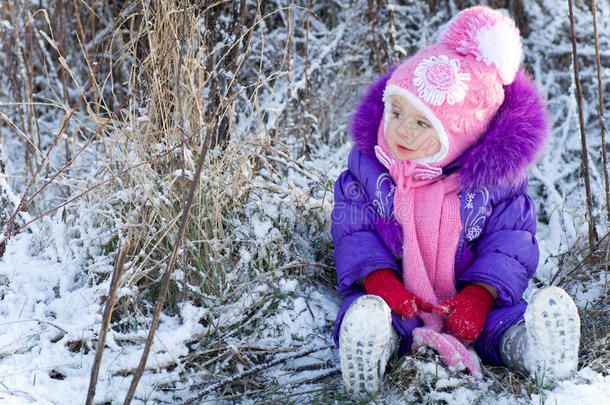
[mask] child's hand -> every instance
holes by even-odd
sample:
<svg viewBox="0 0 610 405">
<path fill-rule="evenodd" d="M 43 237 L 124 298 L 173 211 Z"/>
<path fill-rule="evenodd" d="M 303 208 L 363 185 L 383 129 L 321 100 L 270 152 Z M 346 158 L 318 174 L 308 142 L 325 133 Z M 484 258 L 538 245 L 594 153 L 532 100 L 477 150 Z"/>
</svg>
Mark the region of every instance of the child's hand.
<svg viewBox="0 0 610 405">
<path fill-rule="evenodd" d="M 447 324 L 453 335 L 459 338 L 467 340 L 475 340 L 480 334 L 484 326 L 487 314 L 493 305 L 494 299 L 493 295 L 485 288 L 478 285 L 469 285 L 451 299 L 434 307 L 433 312 L 439 314 L 444 314 L 448 315 Z"/>
<path fill-rule="evenodd" d="M 429 312 L 433 310 L 433 305 L 427 302 L 407 291 L 395 275 L 393 271 L 389 269 L 379 269 L 368 275 L 364 281 L 364 287 L 367 293 L 381 297 L 388 305 L 392 311 L 399 314 L 405 318 L 411 318 L 415 316 L 419 309 Z"/>
</svg>

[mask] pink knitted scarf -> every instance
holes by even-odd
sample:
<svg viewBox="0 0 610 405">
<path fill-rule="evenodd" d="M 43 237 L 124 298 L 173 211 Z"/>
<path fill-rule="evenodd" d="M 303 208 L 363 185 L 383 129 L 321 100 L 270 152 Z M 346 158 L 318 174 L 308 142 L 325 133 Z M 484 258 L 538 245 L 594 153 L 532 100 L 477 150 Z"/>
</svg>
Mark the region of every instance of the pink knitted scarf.
<svg viewBox="0 0 610 405">
<path fill-rule="evenodd" d="M 458 172 L 443 176 L 441 168 L 406 160 L 400 161 L 393 159 L 385 141 L 381 139 L 381 146 L 374 147 L 379 161 L 387 167 L 396 184 L 394 203 L 395 216 L 403 231 L 403 277 L 405 288 L 410 292 L 435 305 L 452 298 L 456 293 L 454 264 L 459 238 L 462 228 L 460 216 L 460 202 L 457 194 L 461 184 Z M 420 312 L 419 317 L 425 325 L 413 331 L 413 349 L 426 345 L 439 353 L 446 364 L 458 368 L 467 368 L 477 378 L 482 377 L 478 358 L 475 352 L 452 336 L 444 332 L 444 317 L 435 314 Z"/>
</svg>

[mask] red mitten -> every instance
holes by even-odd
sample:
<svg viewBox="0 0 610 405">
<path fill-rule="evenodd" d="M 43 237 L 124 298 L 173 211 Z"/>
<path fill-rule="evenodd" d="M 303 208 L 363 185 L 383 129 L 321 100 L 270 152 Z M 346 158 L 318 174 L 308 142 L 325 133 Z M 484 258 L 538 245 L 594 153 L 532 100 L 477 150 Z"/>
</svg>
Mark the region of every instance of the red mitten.
<svg viewBox="0 0 610 405">
<path fill-rule="evenodd" d="M 448 314 L 447 325 L 455 337 L 467 340 L 475 340 L 480 334 L 483 329 L 486 320 L 486 316 L 493 305 L 494 299 L 492 295 L 486 288 L 476 285 L 469 285 L 451 299 L 435 307 L 434 312 L 442 314 Z"/>
<path fill-rule="evenodd" d="M 381 269 L 373 272 L 366 277 L 364 281 L 364 288 L 368 294 L 376 295 L 382 298 L 387 303 L 391 310 L 408 319 L 413 317 L 417 314 L 418 308 L 428 312 L 432 311 L 433 305 L 427 302 L 407 291 L 391 269 Z"/>
</svg>

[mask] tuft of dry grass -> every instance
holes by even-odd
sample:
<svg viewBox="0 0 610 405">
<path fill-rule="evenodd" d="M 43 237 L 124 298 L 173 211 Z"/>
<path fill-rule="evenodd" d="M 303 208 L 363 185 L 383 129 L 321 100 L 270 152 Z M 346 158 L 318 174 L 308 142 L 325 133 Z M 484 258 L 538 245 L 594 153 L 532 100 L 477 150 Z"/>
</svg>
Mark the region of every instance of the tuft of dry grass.
<svg viewBox="0 0 610 405">
<path fill-rule="evenodd" d="M 88 206 L 116 235 L 101 246 L 108 255 L 115 255 L 117 246 L 128 241 L 131 247 L 110 328 L 114 340 L 129 345 L 139 344 L 128 333 L 141 331 L 156 299 L 159 280 L 172 248 L 181 210 L 202 142 L 210 139 L 211 147 L 198 188 L 167 305 L 167 313 L 178 314 L 181 303 L 192 302 L 210 311 L 200 322 L 208 329 L 205 335 L 191 337 L 192 354 L 166 366 L 206 376 L 235 369 L 240 362 L 249 365 L 271 360 L 277 351 L 254 349 L 237 356 L 228 341 L 262 333 L 266 318 L 290 298 L 276 288 L 252 292 L 262 285 L 275 285 L 281 276 L 303 274 L 309 268 L 330 270 L 329 266 L 298 254 L 300 240 L 291 235 L 295 227 L 301 227 L 325 244 L 319 258 L 329 263 L 328 206 L 317 206 L 293 184 L 272 181 L 293 169 L 327 187 L 326 178 L 293 157 L 289 146 L 280 142 L 280 125 L 304 114 L 295 109 L 287 121 L 285 110 L 263 110 L 261 98 L 274 98 L 277 84 L 285 76 L 290 57 L 287 49 L 274 49 L 279 63 L 264 64 L 264 36 L 274 24 L 291 14 L 284 8 L 266 9 L 266 1 L 223 2 L 123 1 L 94 9 L 86 2 L 63 0 L 53 10 L 39 9 L 33 2 L 12 2 L 0 11 L 0 17 L 11 23 L 0 26 L 17 113 L 1 116 L 22 139 L 26 161 L 20 181 L 33 189 L 23 208 L 43 215 L 50 209 L 71 209 L 66 205 L 84 196 Z M 252 213 L 272 220 L 280 235 L 268 243 L 261 243 L 246 231 Z M 40 113 L 53 114 L 55 109 L 64 112 L 54 134 L 34 132 Z M 262 199 L 282 201 L 286 211 L 275 217 L 263 211 Z M 60 207 L 47 203 L 49 193 L 39 193 L 43 188 L 63 195 Z M 35 98 L 40 85 L 47 85 L 49 101 Z M 91 283 L 103 282 L 110 274 L 90 272 Z M 250 49 L 254 34 L 261 47 L 257 50 Z M 225 313 L 235 313 L 234 319 L 226 319 Z M 26 48 L 28 35 L 35 40 Z M 76 160 L 91 154 L 94 159 Z M 34 83 L 42 77 L 47 83 Z M 259 214 L 252 208 L 261 205 Z"/>
<path fill-rule="evenodd" d="M 577 284 L 585 283 L 594 279 L 599 279 L 604 277 L 602 275 L 607 274 L 610 268 L 610 233 L 607 233 L 600 237 L 596 245 L 592 251 L 589 249 L 588 242 L 581 238 L 577 239 L 571 248 L 558 255 L 557 259 L 558 263 L 558 270 L 550 281 L 551 285 L 557 285 L 567 290 L 572 289 Z"/>
<path fill-rule="evenodd" d="M 319 152 L 345 144 L 346 111 L 373 71 L 404 55 L 394 47 L 397 26 L 403 24 L 401 41 L 410 52 L 416 49 L 422 36 L 441 22 L 443 8 L 472 6 L 472 1 L 455 1 L 442 6 L 437 1 L 417 2 L 407 22 L 390 19 L 408 7 L 384 8 L 373 2 L 360 1 L 346 30 L 334 30 L 344 3 L 330 1 L 322 7 L 314 2 L 287 3 L 259 0 L 202 2 L 163 0 L 124 0 L 109 2 L 58 0 L 54 8 L 40 9 L 36 1 L 7 0 L 0 11 L 0 49 L 5 56 L 8 102 L 0 116 L 9 132 L 19 139 L 23 163 L 11 184 L 18 196 L 31 184 L 30 198 L 23 207 L 38 218 L 51 210 L 71 211 L 75 199 L 86 199 L 85 206 L 116 234 L 100 243 L 106 255 L 114 256 L 118 246 L 128 241 L 131 246 L 109 332 L 117 344 L 138 348 L 159 293 L 159 281 L 173 247 L 181 212 L 202 143 L 209 141 L 211 149 L 205 161 L 166 306 L 167 314 L 181 316 L 181 307 L 188 302 L 206 310 L 199 320 L 205 331 L 185 340 L 189 353 L 146 371 L 177 371 L 159 390 L 171 392 L 188 381 L 190 390 L 208 392 L 228 400 L 254 399 L 298 403 L 303 395 L 327 403 L 344 402 L 337 365 L 323 362 L 332 356 L 318 354 L 323 360 L 285 370 L 286 374 L 323 369 L 317 378 L 304 378 L 285 388 L 276 383 L 276 374 L 252 373 L 228 382 L 225 378 L 262 365 L 262 369 L 294 351 L 308 348 L 309 340 L 271 348 L 256 344 L 263 337 L 285 338 L 283 327 L 273 318 L 308 293 L 307 286 L 315 285 L 337 300 L 328 223 L 333 181 L 307 161 Z M 481 389 L 468 379 L 449 387 L 436 387 L 437 379 L 427 372 L 431 356 L 418 354 L 394 363 L 383 396 L 400 392 L 409 401 L 430 401 L 430 393 L 449 393 L 460 388 Z M 608 373 L 608 301 L 601 299 L 582 309 L 583 333 L 581 364 Z M 597 252 L 589 256 L 579 246 L 561 257 L 562 267 L 553 282 L 566 288 L 607 271 L 609 238 L 604 238 Z M 520 399 L 542 391 L 546 385 L 517 377 L 503 369 L 488 368 L 485 390 Z M 16 228 L 29 221 L 7 196 L 12 212 L 0 212 L 0 219 L 17 212 Z M 111 273 L 85 269 L 90 283 L 102 283 Z M 286 292 L 277 286 L 283 279 L 298 280 L 299 292 Z M 330 341 L 331 323 L 311 333 Z M 255 221 L 269 223 L 267 235 L 253 232 Z M 93 342 L 71 342 L 70 346 L 93 347 Z M 133 369 L 115 371 L 116 376 L 131 376 Z M 493 3 L 504 8 L 516 2 L 502 0 Z M 559 76 L 558 83 L 567 89 L 567 76 Z M 305 186 L 293 184 L 294 177 L 307 180 Z M 428 6 L 440 14 L 426 16 Z M 40 124 L 60 116 L 45 128 Z"/>
<path fill-rule="evenodd" d="M 600 298 L 588 303 L 580 310 L 581 322 L 581 345 L 579 355 L 579 367 L 587 366 L 603 375 L 609 375 L 610 371 L 610 295 L 604 293 Z"/>
</svg>

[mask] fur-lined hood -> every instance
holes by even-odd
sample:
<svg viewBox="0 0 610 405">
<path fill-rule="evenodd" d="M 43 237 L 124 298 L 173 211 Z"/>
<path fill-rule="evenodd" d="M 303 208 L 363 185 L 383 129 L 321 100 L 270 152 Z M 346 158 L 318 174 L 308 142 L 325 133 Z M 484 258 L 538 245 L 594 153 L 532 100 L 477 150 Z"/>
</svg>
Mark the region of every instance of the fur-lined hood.
<svg viewBox="0 0 610 405">
<path fill-rule="evenodd" d="M 511 84 L 504 86 L 505 100 L 491 121 L 487 131 L 476 144 L 471 147 L 450 166 L 458 165 L 463 189 L 474 190 L 484 187 L 491 189 L 498 187 L 510 188 L 519 186 L 527 176 L 527 167 L 534 163 L 542 150 L 549 131 L 546 103 L 527 73 L 522 67 Z M 382 97 L 385 86 L 396 66 L 392 66 L 383 74 L 374 80 L 357 104 L 350 121 L 350 133 L 360 151 L 370 156 L 375 156 L 374 150 L 377 140 L 377 132 L 384 108 Z"/>
</svg>

